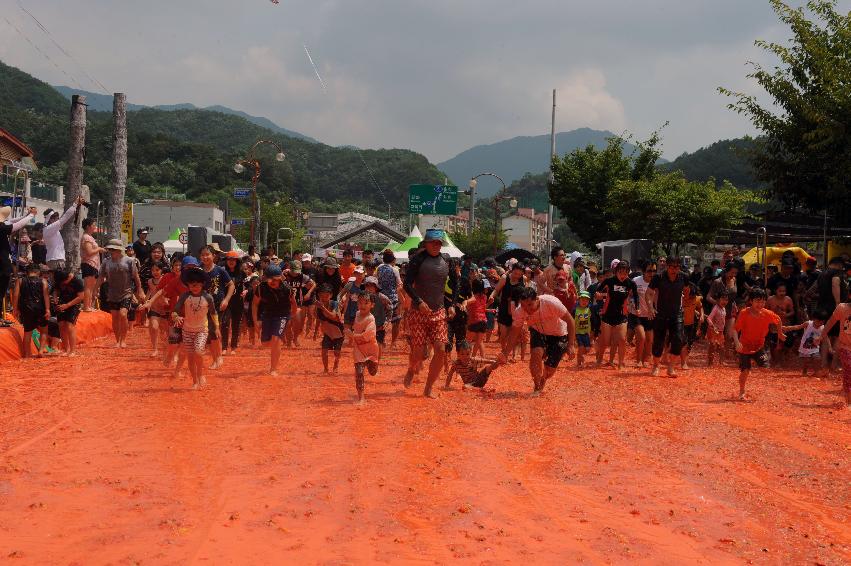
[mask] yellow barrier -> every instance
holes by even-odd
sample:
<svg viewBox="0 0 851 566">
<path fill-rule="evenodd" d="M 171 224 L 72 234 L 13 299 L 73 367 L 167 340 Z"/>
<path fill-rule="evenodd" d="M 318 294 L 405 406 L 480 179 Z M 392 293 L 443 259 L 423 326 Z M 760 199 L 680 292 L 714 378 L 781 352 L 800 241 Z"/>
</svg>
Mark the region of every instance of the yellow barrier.
<svg viewBox="0 0 851 566">
<path fill-rule="evenodd" d="M 792 252 L 801 264 L 804 264 L 807 259 L 811 257 L 805 250 L 799 247 L 783 247 L 773 246 L 766 249 L 767 264 L 775 263 L 779 265 L 782 257 L 785 252 Z M 749 266 L 754 263 L 761 263 L 761 250 L 753 248 L 742 256 L 746 266 Z"/>
</svg>

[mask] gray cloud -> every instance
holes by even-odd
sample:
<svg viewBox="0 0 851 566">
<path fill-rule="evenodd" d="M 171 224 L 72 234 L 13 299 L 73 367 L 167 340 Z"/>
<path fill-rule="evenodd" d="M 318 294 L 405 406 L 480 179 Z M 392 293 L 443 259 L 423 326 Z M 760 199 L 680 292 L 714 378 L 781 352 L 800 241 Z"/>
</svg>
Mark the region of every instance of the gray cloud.
<svg viewBox="0 0 851 566">
<path fill-rule="evenodd" d="M 550 89 L 559 89 L 558 129 L 565 130 L 585 126 L 631 132 L 642 137 L 669 119 L 664 145 L 668 156 L 751 131 L 748 122 L 725 109 L 725 100 L 714 91 L 720 85 L 757 91 L 745 81 L 745 61 L 763 57 L 752 45 L 755 38 L 781 38 L 788 33 L 779 27 L 767 1 L 717 0 L 603 0 L 596 2 L 569 0 L 453 0 L 282 0 L 277 6 L 266 0 L 225 0 L 117 3 L 104 0 L 84 2 L 82 11 L 69 12 L 68 3 L 57 0 L 21 0 L 88 71 L 110 89 L 126 92 L 131 101 L 146 104 L 190 102 L 200 105 L 221 104 L 262 116 L 331 144 L 353 144 L 365 147 L 409 147 L 438 162 L 476 144 L 549 131 Z M 68 83 L 67 78 L 0 21 L 0 58 L 51 83 Z M 0 0 L 0 9 L 87 89 L 96 90 L 77 66 L 62 56 L 11 0 Z M 329 89 L 324 95 L 301 45 L 307 44 Z"/>
</svg>

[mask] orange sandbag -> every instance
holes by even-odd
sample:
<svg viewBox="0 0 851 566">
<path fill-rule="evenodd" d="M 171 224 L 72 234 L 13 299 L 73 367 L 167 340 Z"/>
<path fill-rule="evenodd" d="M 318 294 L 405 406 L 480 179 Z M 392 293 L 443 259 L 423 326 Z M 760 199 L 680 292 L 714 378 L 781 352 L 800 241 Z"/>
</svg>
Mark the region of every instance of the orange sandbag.
<svg viewBox="0 0 851 566">
<path fill-rule="evenodd" d="M 80 314 L 76 325 L 78 346 L 98 338 L 109 335 L 112 331 L 110 314 L 102 311 L 84 312 Z M 13 327 L 0 328 L 0 363 L 19 360 L 21 356 L 23 337 L 23 327 L 16 323 Z"/>
</svg>

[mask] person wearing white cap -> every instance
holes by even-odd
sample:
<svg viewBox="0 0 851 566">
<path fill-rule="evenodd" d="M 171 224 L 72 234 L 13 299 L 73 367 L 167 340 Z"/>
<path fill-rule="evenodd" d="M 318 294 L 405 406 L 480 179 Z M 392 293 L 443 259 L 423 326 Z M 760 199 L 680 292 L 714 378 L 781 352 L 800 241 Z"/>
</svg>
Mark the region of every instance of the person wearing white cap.
<svg viewBox="0 0 851 566">
<path fill-rule="evenodd" d="M 73 205 L 68 208 L 60 217 L 59 212 L 49 209 L 45 211 L 45 224 L 42 237 L 47 249 L 47 264 L 52 270 L 65 269 L 66 253 L 64 242 L 61 234 L 61 230 L 66 223 L 71 220 L 78 211 L 81 205 L 84 201 L 82 196 L 79 196 Z"/>
<path fill-rule="evenodd" d="M 0 208 L 0 305 L 3 304 L 11 279 L 12 271 L 10 236 L 21 229 L 28 224 L 36 214 L 36 208 L 30 207 L 27 215 L 22 218 L 9 222 L 12 211 L 11 207 L 7 206 Z M 5 311 L 0 312 L 0 320 L 5 320 Z"/>
</svg>

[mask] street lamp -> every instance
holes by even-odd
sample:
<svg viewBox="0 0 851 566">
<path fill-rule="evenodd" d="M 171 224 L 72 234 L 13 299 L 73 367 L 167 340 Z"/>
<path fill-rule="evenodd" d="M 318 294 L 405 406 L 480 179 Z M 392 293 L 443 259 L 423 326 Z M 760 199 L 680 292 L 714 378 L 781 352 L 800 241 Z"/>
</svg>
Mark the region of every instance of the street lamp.
<svg viewBox="0 0 851 566">
<path fill-rule="evenodd" d="M 493 197 L 494 209 L 494 237 L 493 244 L 495 257 L 498 253 L 498 235 L 502 227 L 502 220 L 500 206 L 502 201 L 507 200 L 510 208 L 516 208 L 518 203 L 514 196 L 506 194 L 498 194 Z"/>
<path fill-rule="evenodd" d="M 469 182 L 469 189 L 464 193 L 470 196 L 470 213 L 468 227 L 468 236 L 475 227 L 475 195 L 477 184 L 477 179 L 482 176 L 492 176 L 499 180 L 502 185 L 502 192 L 504 193 L 507 189 L 505 183 L 501 177 L 491 172 L 483 172 L 471 178 Z"/>
<path fill-rule="evenodd" d="M 290 256 L 292 259 L 293 249 L 293 242 L 292 242 L 294 235 L 293 230 L 287 227 L 282 227 L 278 229 L 276 236 L 276 253 L 280 258 L 279 245 L 282 240 L 280 236 L 281 231 L 287 231 L 290 233 L 289 244 L 290 252 Z"/>
<path fill-rule="evenodd" d="M 245 166 L 249 166 L 253 168 L 254 173 L 252 177 L 252 220 L 250 228 L 250 241 L 255 247 L 255 249 L 259 249 L 259 234 L 258 230 L 260 222 L 260 216 L 259 201 L 257 197 L 256 188 L 261 172 L 261 167 L 259 162 L 254 156 L 254 152 L 257 147 L 262 144 L 268 144 L 274 146 L 278 151 L 275 156 L 275 159 L 280 162 L 284 161 L 286 156 L 281 147 L 276 142 L 262 139 L 255 142 L 250 148 L 245 159 L 238 159 L 233 168 L 235 173 L 240 174 L 245 171 Z"/>
</svg>

